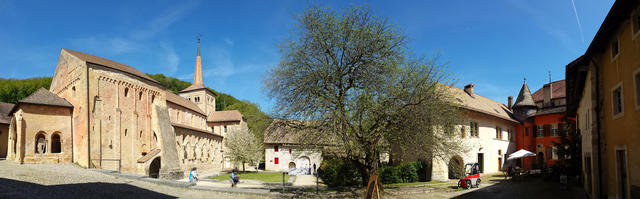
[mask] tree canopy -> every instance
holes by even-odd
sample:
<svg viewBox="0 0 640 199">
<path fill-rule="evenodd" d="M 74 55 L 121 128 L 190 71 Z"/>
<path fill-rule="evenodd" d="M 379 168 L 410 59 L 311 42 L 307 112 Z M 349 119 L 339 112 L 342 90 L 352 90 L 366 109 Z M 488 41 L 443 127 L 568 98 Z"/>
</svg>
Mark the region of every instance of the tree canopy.
<svg viewBox="0 0 640 199">
<path fill-rule="evenodd" d="M 445 66 L 438 61 L 437 56 L 427 59 L 414 56 L 408 47 L 408 40 L 398 27 L 388 23 L 386 19 L 375 16 L 367 8 L 353 7 L 339 11 L 315 6 L 307 9 L 296 17 L 298 25 L 289 38 L 280 44 L 282 56 L 279 64 L 269 69 L 264 82 L 268 95 L 275 100 L 274 112 L 277 118 L 290 121 L 301 120 L 315 121 L 306 123 L 290 122 L 297 129 L 317 129 L 321 132 L 329 132 L 338 139 L 336 146 L 340 147 L 340 153 L 355 164 L 365 178 L 378 172 L 378 165 L 381 153 L 389 153 L 391 145 L 410 145 L 412 153 L 421 153 L 435 155 L 450 153 L 460 148 L 454 133 L 436 133 L 455 124 L 460 117 L 451 102 L 449 93 L 443 84 L 451 80 L 444 70 Z M 301 140 L 305 143 L 318 143 L 312 140 Z M 319 136 L 304 136 L 309 139 Z"/>
<path fill-rule="evenodd" d="M 262 146 L 262 141 L 258 140 L 254 134 L 245 126 L 241 126 L 238 128 L 232 128 L 226 136 L 224 140 L 225 146 L 229 149 L 225 152 L 225 156 L 229 158 L 233 163 L 242 165 L 244 170 L 244 164 L 247 163 L 253 165 L 260 162 L 263 158 L 264 152 Z"/>
</svg>

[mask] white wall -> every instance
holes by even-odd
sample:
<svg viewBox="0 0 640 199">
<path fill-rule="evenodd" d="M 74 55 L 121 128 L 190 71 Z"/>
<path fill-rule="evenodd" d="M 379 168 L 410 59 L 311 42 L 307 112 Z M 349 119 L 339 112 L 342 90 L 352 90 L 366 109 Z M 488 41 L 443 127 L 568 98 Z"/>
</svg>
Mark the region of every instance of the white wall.
<svg viewBox="0 0 640 199">
<path fill-rule="evenodd" d="M 591 164 L 591 177 L 593 182 L 594 182 L 593 178 L 595 173 L 593 171 L 594 166 L 593 162 L 594 160 L 593 156 L 592 141 L 593 138 L 592 133 L 592 122 L 595 115 L 592 108 L 591 77 L 591 70 L 587 74 L 585 81 L 581 100 L 580 100 L 577 111 L 577 128 L 581 131 L 582 147 L 583 177 L 585 177 L 584 182 L 584 187 L 586 191 L 593 190 L 588 183 L 586 178 L 588 174 L 587 171 L 587 164 Z M 591 157 L 591 162 L 586 162 L 586 157 Z M 594 186 L 592 182 L 592 188 Z"/>
<path fill-rule="evenodd" d="M 289 171 L 289 162 L 294 162 L 297 168 L 303 167 L 300 164 L 300 157 L 308 157 L 310 161 L 309 167 L 313 168 L 314 163 L 318 169 L 322 160 L 322 154 L 320 150 L 301 149 L 301 147 L 294 145 L 278 145 L 278 152 L 275 152 L 274 145 L 272 144 L 265 144 L 265 170 L 270 171 Z M 279 159 L 279 163 L 275 164 L 274 160 L 276 157 Z"/>
<path fill-rule="evenodd" d="M 469 114 L 469 121 L 463 124 L 465 131 L 465 136 L 462 141 L 463 145 L 467 148 L 468 151 L 462 154 L 458 154 L 463 160 L 465 164 L 471 162 L 478 162 L 478 153 L 484 153 L 484 163 L 483 167 L 484 173 L 492 173 L 499 172 L 498 158 L 502 156 L 502 168 L 505 169 L 509 166 L 506 161 L 505 154 L 513 153 L 515 149 L 515 135 L 516 123 L 511 122 L 494 117 L 482 114 Z M 454 156 L 453 153 L 450 157 L 438 158 L 434 158 L 433 163 L 432 180 L 444 181 L 448 180 L 448 165 L 450 158 Z M 479 137 L 470 137 L 470 121 L 478 122 Z M 501 140 L 496 138 L 496 127 L 500 127 L 503 131 Z M 507 131 L 510 129 L 512 133 L 512 139 L 509 140 Z M 459 125 L 455 128 L 460 129 L 462 125 Z M 501 155 L 498 154 L 500 149 Z"/>
</svg>

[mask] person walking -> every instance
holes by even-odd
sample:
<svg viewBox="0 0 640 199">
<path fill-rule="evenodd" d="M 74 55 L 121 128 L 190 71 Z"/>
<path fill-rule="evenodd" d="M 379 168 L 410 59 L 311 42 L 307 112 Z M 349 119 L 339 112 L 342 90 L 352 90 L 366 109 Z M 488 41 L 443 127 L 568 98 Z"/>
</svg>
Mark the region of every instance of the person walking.
<svg viewBox="0 0 640 199">
<path fill-rule="evenodd" d="M 197 168 L 194 167 L 190 172 L 189 177 L 189 182 L 196 182 L 200 179 L 198 179 Z"/>
<path fill-rule="evenodd" d="M 234 168 L 232 171 L 232 173 L 230 175 L 231 187 L 235 187 L 239 181 L 239 176 L 237 174 L 237 169 Z"/>
</svg>

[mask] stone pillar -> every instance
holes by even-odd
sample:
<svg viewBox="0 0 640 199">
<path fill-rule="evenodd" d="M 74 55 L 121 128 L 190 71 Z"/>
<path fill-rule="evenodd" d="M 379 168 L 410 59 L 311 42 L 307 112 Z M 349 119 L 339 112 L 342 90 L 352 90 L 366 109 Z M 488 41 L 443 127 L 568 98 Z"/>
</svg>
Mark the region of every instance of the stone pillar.
<svg viewBox="0 0 640 199">
<path fill-rule="evenodd" d="M 17 132 L 16 133 L 17 137 L 16 148 L 16 157 L 14 160 L 19 163 L 22 164 L 23 162 L 25 150 L 25 141 L 24 143 L 25 137 L 24 133 L 25 135 L 23 124 L 23 120 L 22 113 L 20 112 L 16 114 L 15 113 L 16 121 L 16 128 Z"/>
</svg>

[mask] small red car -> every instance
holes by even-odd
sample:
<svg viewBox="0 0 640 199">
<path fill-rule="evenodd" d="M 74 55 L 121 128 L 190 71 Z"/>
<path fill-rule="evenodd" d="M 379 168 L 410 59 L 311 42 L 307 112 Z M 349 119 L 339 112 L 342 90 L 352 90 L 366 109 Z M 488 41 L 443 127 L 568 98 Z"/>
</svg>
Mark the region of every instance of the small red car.
<svg viewBox="0 0 640 199">
<path fill-rule="evenodd" d="M 460 179 L 458 183 L 458 187 L 469 189 L 473 187 L 473 186 L 478 187 L 479 187 L 481 181 L 479 171 L 479 164 L 477 163 L 468 163 L 466 164 L 465 165 L 464 176 Z"/>
</svg>

